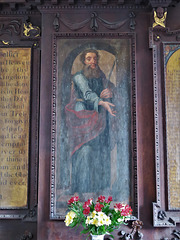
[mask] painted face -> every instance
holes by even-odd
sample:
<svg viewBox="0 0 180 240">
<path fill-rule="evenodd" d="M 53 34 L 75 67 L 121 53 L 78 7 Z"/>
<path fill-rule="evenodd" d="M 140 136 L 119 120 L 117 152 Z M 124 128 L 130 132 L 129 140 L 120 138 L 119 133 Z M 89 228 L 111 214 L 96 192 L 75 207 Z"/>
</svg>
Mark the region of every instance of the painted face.
<svg viewBox="0 0 180 240">
<path fill-rule="evenodd" d="M 97 64 L 97 57 L 96 53 L 90 52 L 86 54 L 84 63 L 87 65 L 88 65 L 93 69 L 95 69 Z"/>
</svg>

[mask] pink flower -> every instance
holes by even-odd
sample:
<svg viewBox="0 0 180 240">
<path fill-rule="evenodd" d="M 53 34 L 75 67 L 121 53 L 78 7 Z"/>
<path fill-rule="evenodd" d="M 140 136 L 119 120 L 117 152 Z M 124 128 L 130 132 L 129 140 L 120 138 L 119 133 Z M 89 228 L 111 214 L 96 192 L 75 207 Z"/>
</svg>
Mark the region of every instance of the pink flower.
<svg viewBox="0 0 180 240">
<path fill-rule="evenodd" d="M 118 203 L 113 207 L 117 210 L 120 211 L 121 215 L 123 216 L 127 216 L 132 214 L 132 210 L 130 206 L 128 205 L 124 205 L 120 203 Z"/>
<path fill-rule="evenodd" d="M 124 207 L 126 208 L 122 209 L 121 214 L 122 216 L 126 216 L 130 215 L 129 207 Z"/>
<path fill-rule="evenodd" d="M 69 206 L 71 204 L 79 201 L 79 197 L 77 196 L 73 196 L 75 197 L 71 197 L 68 201 Z"/>
<path fill-rule="evenodd" d="M 95 211 L 100 212 L 103 206 L 104 205 L 102 205 L 99 203 L 98 202 L 95 206 Z"/>
<path fill-rule="evenodd" d="M 105 197 L 101 195 L 101 196 L 98 197 L 98 201 L 103 203 L 105 201 Z"/>
<path fill-rule="evenodd" d="M 112 196 L 110 196 L 107 198 L 109 199 L 104 202 L 108 203 L 112 202 L 113 198 L 112 200 Z"/>
<path fill-rule="evenodd" d="M 127 205 L 123 208 L 125 209 L 122 209 L 121 215 L 126 216 L 131 215 L 132 214 L 132 210 L 130 206 L 128 205 Z"/>
<path fill-rule="evenodd" d="M 123 204 L 119 203 L 118 203 L 113 207 L 116 209 L 120 211 L 123 207 Z"/>
<path fill-rule="evenodd" d="M 92 199 L 93 198 L 89 199 L 84 203 L 83 208 L 90 207 L 88 206 L 92 204 Z"/>
<path fill-rule="evenodd" d="M 90 198 L 90 200 L 89 198 L 87 202 L 89 203 L 90 206 L 92 204 L 93 198 Z"/>
<path fill-rule="evenodd" d="M 83 212 L 84 215 L 88 215 L 90 212 L 90 207 L 88 207 L 84 209 Z"/>
<path fill-rule="evenodd" d="M 76 201 L 76 202 L 80 200 L 78 196 L 74 196 L 74 201 Z"/>
</svg>

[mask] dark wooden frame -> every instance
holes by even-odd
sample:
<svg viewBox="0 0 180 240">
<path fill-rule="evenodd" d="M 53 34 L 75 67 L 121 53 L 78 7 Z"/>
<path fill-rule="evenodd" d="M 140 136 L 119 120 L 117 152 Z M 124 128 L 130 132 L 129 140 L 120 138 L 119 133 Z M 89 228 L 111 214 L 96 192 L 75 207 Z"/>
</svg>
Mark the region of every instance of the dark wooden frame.
<svg viewBox="0 0 180 240">
<path fill-rule="evenodd" d="M 57 99 L 56 95 L 57 83 L 57 40 L 60 38 L 64 39 L 73 38 L 81 39 L 82 38 L 97 38 L 95 39 L 102 38 L 119 38 L 126 39 L 126 38 L 131 40 L 131 46 L 130 44 L 131 52 L 131 73 L 132 77 L 131 94 L 131 132 L 132 140 L 131 138 L 132 154 L 132 168 L 131 166 L 132 172 L 131 195 L 133 199 L 132 205 L 133 211 L 134 216 L 138 217 L 138 193 L 137 170 L 137 154 L 136 137 L 137 139 L 136 130 L 136 89 L 135 66 L 135 46 L 136 48 L 135 39 L 135 33 L 116 33 L 112 34 L 106 33 L 88 33 L 68 34 L 58 33 L 54 35 L 53 50 L 52 55 L 53 53 L 52 60 L 52 70 L 53 74 L 52 79 L 52 95 L 51 128 L 51 165 L 50 188 L 50 218 L 53 220 L 58 220 L 64 219 L 64 215 L 56 214 L 55 195 L 56 181 L 55 183 L 56 175 L 56 143 L 57 139 L 56 126 L 56 114 L 57 110 L 56 109 L 57 105 L 56 101 Z"/>
<path fill-rule="evenodd" d="M 33 37 L 30 32 L 27 37 L 24 33 L 24 24 L 27 24 L 25 17 L 17 16 L 15 20 L 13 17 L 7 19 L 7 20 L 3 17 L 0 18 L 0 21 L 5 21 L 5 23 L 0 31 L 0 35 L 3 35 L 2 40 L 0 40 L 0 47 L 11 48 L 11 47 L 18 48 L 26 48 L 26 47 L 31 49 L 31 65 L 30 88 L 30 108 L 29 131 L 29 151 L 28 182 L 28 190 L 27 209 L 0 209 L 0 219 L 21 219 L 28 222 L 33 222 L 37 221 L 37 207 L 38 175 L 38 171 L 39 139 L 39 90 L 40 68 L 40 58 L 39 43 L 40 37 Z M 13 35 L 13 41 L 11 40 Z"/>
<path fill-rule="evenodd" d="M 156 184 L 156 202 L 153 202 L 153 227 L 173 227 L 180 222 L 180 211 L 177 210 L 173 211 L 168 209 L 168 186 L 167 182 L 168 180 L 167 175 L 168 169 L 166 146 L 166 134 L 165 111 L 166 113 L 165 104 L 165 91 L 164 87 L 165 75 L 164 47 L 167 43 L 170 44 L 180 44 L 180 30 L 172 32 L 168 28 L 162 29 L 155 29 L 149 28 L 149 36 L 150 48 L 152 48 L 153 58 L 153 69 L 154 91 L 154 118 L 155 140 L 155 162 Z"/>
</svg>

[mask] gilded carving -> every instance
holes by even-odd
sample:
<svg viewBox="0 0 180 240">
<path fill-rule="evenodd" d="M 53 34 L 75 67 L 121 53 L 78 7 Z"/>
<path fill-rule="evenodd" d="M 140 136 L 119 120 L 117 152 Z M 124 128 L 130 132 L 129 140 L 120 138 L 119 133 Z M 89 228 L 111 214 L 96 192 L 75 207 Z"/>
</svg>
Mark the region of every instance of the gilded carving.
<svg viewBox="0 0 180 240">
<path fill-rule="evenodd" d="M 167 14 L 167 11 L 163 11 L 165 10 L 161 7 L 158 7 L 156 11 L 154 11 L 154 19 L 153 28 L 157 27 L 161 27 L 165 28 L 167 26 L 165 26 Z"/>
<path fill-rule="evenodd" d="M 2 43 L 5 45 L 9 45 L 9 42 L 7 41 L 3 41 L 2 39 Z"/>
<path fill-rule="evenodd" d="M 32 23 L 28 23 L 27 26 L 24 22 L 24 31 L 23 32 L 26 37 L 39 37 L 40 35 L 40 28 L 37 26 L 32 26 Z"/>
</svg>

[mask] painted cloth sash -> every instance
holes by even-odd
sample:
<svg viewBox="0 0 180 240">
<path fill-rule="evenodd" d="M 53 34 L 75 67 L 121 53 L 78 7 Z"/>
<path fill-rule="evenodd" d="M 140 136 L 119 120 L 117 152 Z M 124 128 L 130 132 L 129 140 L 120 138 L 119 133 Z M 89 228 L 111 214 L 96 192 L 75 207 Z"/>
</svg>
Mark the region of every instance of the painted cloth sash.
<svg viewBox="0 0 180 240">
<path fill-rule="evenodd" d="M 66 121 L 68 128 L 68 135 L 70 147 L 71 156 L 84 144 L 95 138 L 101 133 L 102 133 L 106 126 L 106 119 L 105 115 L 106 113 L 104 109 L 102 109 L 101 113 L 99 113 L 94 110 L 87 110 L 75 111 L 74 108 L 76 102 L 76 98 L 72 92 L 72 95 L 70 103 L 66 105 L 65 109 L 66 115 Z"/>
</svg>

